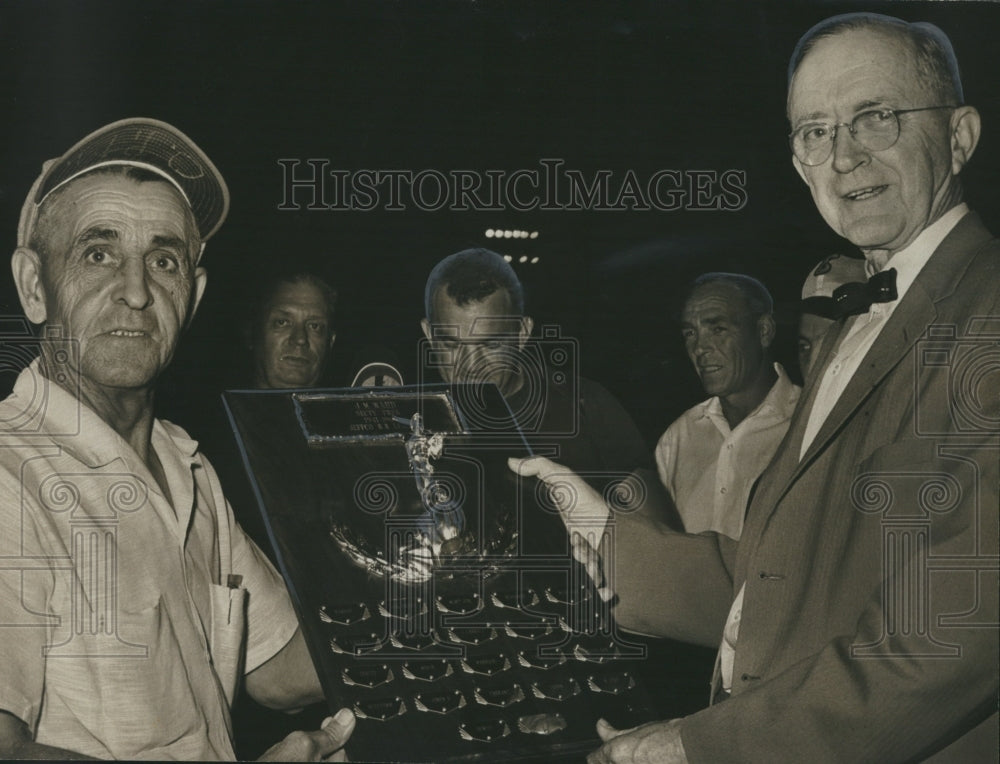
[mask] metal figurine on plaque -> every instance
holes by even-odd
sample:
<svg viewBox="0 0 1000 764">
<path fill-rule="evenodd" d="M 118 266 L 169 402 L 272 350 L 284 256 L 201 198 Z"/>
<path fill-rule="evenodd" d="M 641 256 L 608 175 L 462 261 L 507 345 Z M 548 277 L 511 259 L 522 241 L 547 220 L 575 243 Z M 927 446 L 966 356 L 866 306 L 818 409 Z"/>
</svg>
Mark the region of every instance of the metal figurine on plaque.
<svg viewBox="0 0 1000 764">
<path fill-rule="evenodd" d="M 596 746 L 595 720 L 602 716 L 623 728 L 649 720 L 653 711 L 635 673 L 634 650 L 616 635 L 607 608 L 580 567 L 571 558 L 565 529 L 556 511 L 507 468 L 507 458 L 531 453 L 503 397 L 488 383 L 470 391 L 446 385 L 316 391 L 228 391 L 224 398 L 275 553 L 331 708 L 351 707 L 360 720 L 348 748 L 353 759 L 424 761 L 504 761 L 577 755 Z"/>
</svg>

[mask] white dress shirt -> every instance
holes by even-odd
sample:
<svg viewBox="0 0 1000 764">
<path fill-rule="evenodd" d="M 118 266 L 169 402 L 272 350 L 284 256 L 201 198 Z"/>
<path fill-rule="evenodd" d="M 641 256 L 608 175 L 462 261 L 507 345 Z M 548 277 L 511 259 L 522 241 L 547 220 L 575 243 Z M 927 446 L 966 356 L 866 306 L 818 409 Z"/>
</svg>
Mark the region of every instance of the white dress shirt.
<svg viewBox="0 0 1000 764">
<path fill-rule="evenodd" d="M 712 530 L 738 540 L 742 530 L 746 505 L 752 485 L 768 464 L 786 432 L 801 389 L 790 381 L 782 366 L 774 363 L 777 378 L 763 401 L 734 428 L 730 427 L 723 413 L 721 401 L 717 396 L 698 404 L 682 414 L 662 435 L 655 450 L 655 458 L 661 481 L 671 495 L 681 517 L 685 531 L 692 534 Z"/>
</svg>

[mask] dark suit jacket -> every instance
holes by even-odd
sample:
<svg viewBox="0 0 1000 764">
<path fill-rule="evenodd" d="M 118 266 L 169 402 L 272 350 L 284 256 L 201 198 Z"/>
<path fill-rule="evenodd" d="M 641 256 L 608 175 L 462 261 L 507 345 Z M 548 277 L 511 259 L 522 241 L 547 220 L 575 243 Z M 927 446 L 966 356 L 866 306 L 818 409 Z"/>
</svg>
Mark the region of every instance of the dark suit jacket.
<svg viewBox="0 0 1000 764">
<path fill-rule="evenodd" d="M 996 712 L 998 688 L 998 542 L 1000 426 L 1000 245 L 970 213 L 946 237 L 904 296 L 802 459 L 798 454 L 821 372 L 808 381 L 787 435 L 752 497 L 741 542 L 733 546 L 710 534 L 687 536 L 657 529 L 637 515 L 615 518 L 617 559 L 613 570 L 621 624 L 649 632 L 717 645 L 733 595 L 746 583 L 731 697 L 683 720 L 682 737 L 691 762 L 754 761 L 919 761 L 948 745 Z M 839 332 L 830 332 L 819 366 L 825 368 Z"/>
</svg>

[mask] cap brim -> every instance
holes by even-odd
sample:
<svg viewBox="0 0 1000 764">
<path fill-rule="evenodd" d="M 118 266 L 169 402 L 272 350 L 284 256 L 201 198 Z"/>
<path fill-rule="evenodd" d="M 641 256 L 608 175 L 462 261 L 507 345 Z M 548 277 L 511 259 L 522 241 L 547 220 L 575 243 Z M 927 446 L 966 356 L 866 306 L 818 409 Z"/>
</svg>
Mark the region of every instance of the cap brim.
<svg viewBox="0 0 1000 764">
<path fill-rule="evenodd" d="M 123 165 L 142 167 L 162 175 L 179 189 L 186 199 L 194 215 L 202 241 L 209 239 L 223 223 L 229 208 L 229 193 L 225 181 L 215 166 L 194 142 L 180 131 L 165 122 L 146 118 L 130 118 L 110 124 L 90 134 L 71 148 L 47 169 L 34 189 L 32 203 L 37 206 L 52 192 L 74 178 L 97 167 Z"/>
</svg>

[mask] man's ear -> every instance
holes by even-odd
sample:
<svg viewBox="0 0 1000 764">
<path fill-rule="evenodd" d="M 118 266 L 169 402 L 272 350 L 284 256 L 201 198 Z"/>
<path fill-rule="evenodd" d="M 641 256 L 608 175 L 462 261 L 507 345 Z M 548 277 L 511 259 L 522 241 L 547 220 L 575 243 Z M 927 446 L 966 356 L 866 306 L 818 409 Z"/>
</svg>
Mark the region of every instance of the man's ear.
<svg viewBox="0 0 1000 764">
<path fill-rule="evenodd" d="M 762 348 L 767 349 L 772 345 L 776 332 L 776 325 L 773 317 L 770 313 L 760 317 L 757 322 L 758 334 Z"/>
<path fill-rule="evenodd" d="M 426 317 L 421 320 L 421 328 L 423 333 L 427 340 L 432 340 L 432 335 L 431 326 L 429 321 Z"/>
<path fill-rule="evenodd" d="M 47 308 L 45 292 L 41 276 L 41 260 L 39 254 L 33 250 L 26 247 L 19 247 L 14 251 L 11 261 L 11 268 L 21 304 L 26 316 L 32 324 L 43 324 L 47 317 Z"/>
<path fill-rule="evenodd" d="M 204 294 L 207 283 L 207 270 L 203 267 L 199 266 L 195 269 L 194 280 L 194 290 L 190 302 L 190 308 L 184 325 L 187 329 L 191 324 Z"/>
<path fill-rule="evenodd" d="M 981 128 L 981 119 L 977 110 L 971 106 L 963 106 L 956 109 L 952 114 L 950 121 L 951 139 L 952 171 L 953 175 L 958 175 L 970 159 L 975 150 L 979 140 Z"/>
<path fill-rule="evenodd" d="M 336 338 L 336 333 L 335 331 L 331 331 L 329 342 L 329 348 L 333 349 L 332 348 L 335 342 Z"/>
<path fill-rule="evenodd" d="M 533 319 L 528 316 L 521 316 L 521 325 L 518 337 L 518 347 L 522 349 L 530 337 L 533 329 Z"/>
</svg>

